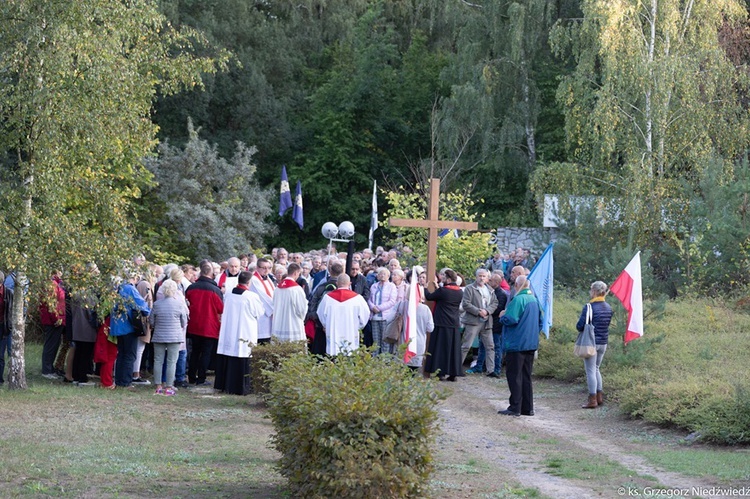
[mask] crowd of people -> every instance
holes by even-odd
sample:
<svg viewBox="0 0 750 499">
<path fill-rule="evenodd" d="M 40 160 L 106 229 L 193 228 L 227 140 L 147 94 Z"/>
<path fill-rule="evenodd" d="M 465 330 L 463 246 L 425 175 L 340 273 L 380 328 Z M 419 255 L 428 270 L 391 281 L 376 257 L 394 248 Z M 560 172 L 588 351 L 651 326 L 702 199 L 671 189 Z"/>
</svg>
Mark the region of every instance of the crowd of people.
<svg viewBox="0 0 750 499">
<path fill-rule="evenodd" d="M 411 369 L 448 382 L 469 374 L 483 373 L 490 378 L 500 378 L 503 365 L 510 392 L 510 405 L 499 413 L 514 416 L 534 414 L 531 375 L 543 313 L 529 286 L 530 253 L 521 247 L 505 255 L 498 251 L 476 270 L 472 283 L 452 269 L 443 268 L 430 280 L 422 266 L 403 270 L 397 250 L 364 250 L 350 255 L 325 250 L 290 254 L 282 247 L 265 256 L 239 255 L 223 262 L 201 261 L 198 266 L 169 264 L 161 266 L 137 259 L 117 287 L 118 298 L 107 317 L 98 318 L 96 293 L 67 289 L 60 271 L 51 276 L 49 296 L 40 300 L 38 314 L 44 333 L 41 376 L 81 386 L 95 385 L 89 378 L 97 375 L 104 389 L 133 389 L 135 385 L 154 385 L 154 394 L 173 397 L 181 387 L 207 386 L 226 393 L 242 395 L 249 393 L 250 358 L 253 346 L 273 340 L 306 342 L 310 354 L 333 356 L 354 351 L 362 345 L 373 348 L 373 355 L 394 354 L 405 340 L 401 318 L 407 313 L 410 281 L 418 278 L 418 291 L 416 352 L 405 359 Z M 591 286 L 597 332 L 598 355 L 585 363 L 590 395 L 587 409 L 603 403 L 599 367 L 606 348 L 606 338 L 611 312 L 603 298 L 607 286 L 598 281 Z M 9 316 L 13 290 L 0 285 L 0 353 L 0 384 L 3 380 L 5 352 L 9 352 Z M 473 366 L 465 371 L 464 364 L 477 339 L 480 345 Z M 431 310 L 423 301 L 433 302 Z M 207 378 L 213 370 L 213 383 Z M 88 272 L 99 272 L 93 265 Z"/>
</svg>

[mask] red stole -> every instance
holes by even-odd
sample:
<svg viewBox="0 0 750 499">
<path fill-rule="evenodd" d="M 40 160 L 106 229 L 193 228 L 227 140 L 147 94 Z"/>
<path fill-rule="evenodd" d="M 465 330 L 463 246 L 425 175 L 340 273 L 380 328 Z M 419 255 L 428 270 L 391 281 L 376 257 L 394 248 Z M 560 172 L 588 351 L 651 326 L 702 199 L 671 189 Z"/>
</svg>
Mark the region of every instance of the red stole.
<svg viewBox="0 0 750 499">
<path fill-rule="evenodd" d="M 260 274 L 256 271 L 253 275 L 260 281 L 263 286 L 266 293 L 269 297 L 273 297 L 273 285 L 268 278 L 264 280 Z"/>
<path fill-rule="evenodd" d="M 285 278 L 278 286 L 279 289 L 283 289 L 292 287 L 297 286 L 299 287 L 299 284 L 294 280 L 290 278 Z"/>
</svg>

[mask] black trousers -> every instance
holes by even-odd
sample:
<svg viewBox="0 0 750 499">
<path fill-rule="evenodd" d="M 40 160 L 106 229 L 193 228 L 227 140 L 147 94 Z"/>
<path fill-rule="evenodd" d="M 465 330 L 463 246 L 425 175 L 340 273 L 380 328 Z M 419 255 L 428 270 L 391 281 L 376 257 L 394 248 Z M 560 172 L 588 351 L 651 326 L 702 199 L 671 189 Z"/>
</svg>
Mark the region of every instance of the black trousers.
<svg viewBox="0 0 750 499">
<path fill-rule="evenodd" d="M 45 338 L 43 347 L 42 358 L 42 374 L 50 374 L 54 373 L 54 364 L 57 353 L 61 343 L 62 337 L 65 327 L 61 325 L 59 326 L 44 325 L 43 328 Z"/>
<path fill-rule="evenodd" d="M 215 354 L 218 344 L 218 339 L 195 335 L 187 335 L 190 337 L 192 346 L 188 362 L 188 379 L 190 383 L 203 383 L 206 379 L 206 372 L 211 361 L 211 357 Z"/>
<path fill-rule="evenodd" d="M 75 354 L 73 358 L 72 375 L 74 381 L 84 383 L 88 381 L 88 374 L 91 370 L 93 354 L 95 343 L 91 342 L 75 341 Z"/>
<path fill-rule="evenodd" d="M 310 353 L 316 355 L 326 355 L 326 348 L 327 344 L 326 339 L 326 335 L 325 331 L 316 319 L 315 324 L 315 336 L 310 345 Z"/>
<path fill-rule="evenodd" d="M 373 344 L 373 339 L 371 322 L 369 321 L 363 329 L 363 340 L 364 346 L 370 348 Z"/>
<path fill-rule="evenodd" d="M 506 352 L 506 376 L 510 392 L 509 407 L 507 409 L 513 412 L 528 415 L 533 411 L 533 397 L 532 380 L 531 378 L 535 352 L 533 351 L 513 352 Z"/>
</svg>

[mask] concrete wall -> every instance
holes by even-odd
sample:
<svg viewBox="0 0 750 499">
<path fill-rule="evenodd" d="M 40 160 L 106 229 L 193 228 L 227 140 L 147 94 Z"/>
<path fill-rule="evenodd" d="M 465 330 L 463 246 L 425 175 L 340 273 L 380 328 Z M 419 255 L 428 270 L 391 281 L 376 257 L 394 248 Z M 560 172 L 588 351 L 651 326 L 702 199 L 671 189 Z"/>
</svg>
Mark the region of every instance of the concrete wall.
<svg viewBox="0 0 750 499">
<path fill-rule="evenodd" d="M 498 228 L 496 234 L 496 244 L 499 249 L 504 255 L 520 246 L 530 250 L 532 255 L 536 257 L 540 256 L 549 243 L 555 240 L 557 236 L 557 228 L 507 227 L 502 228 Z"/>
</svg>

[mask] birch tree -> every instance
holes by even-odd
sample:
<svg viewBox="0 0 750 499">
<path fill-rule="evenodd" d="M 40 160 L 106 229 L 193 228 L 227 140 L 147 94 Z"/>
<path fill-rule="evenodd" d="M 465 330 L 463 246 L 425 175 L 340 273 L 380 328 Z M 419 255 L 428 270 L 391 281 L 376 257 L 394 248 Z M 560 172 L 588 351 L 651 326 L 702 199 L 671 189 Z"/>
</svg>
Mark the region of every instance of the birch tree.
<svg viewBox="0 0 750 499">
<path fill-rule="evenodd" d="M 663 228 L 661 221 L 669 200 L 677 202 L 668 217 L 674 219 L 680 210 L 679 189 L 681 181 L 694 182 L 714 153 L 730 162 L 748 146 L 748 119 L 740 98 L 747 84 L 746 74 L 729 60 L 718 39 L 722 26 L 743 20 L 746 15 L 745 7 L 736 0 L 583 0 L 583 19 L 559 21 L 551 34 L 552 43 L 558 54 L 570 54 L 576 70 L 559 86 L 558 99 L 565 109 L 567 142 L 571 156 L 578 165 L 576 172 L 568 171 L 567 181 L 572 184 L 570 175 L 578 176 L 577 188 L 591 192 L 606 192 L 623 197 L 625 215 L 640 226 L 642 234 L 653 236 Z"/>
<path fill-rule="evenodd" d="M 227 55 L 193 57 L 193 44 L 203 42 L 198 33 L 174 31 L 159 13 L 155 0 L 90 0 L 82 3 L 65 0 L 8 0 L 0 4 L 0 149 L 3 153 L 0 182 L 0 266 L 14 270 L 17 285 L 13 313 L 13 346 L 9 387 L 19 389 L 26 388 L 24 353 L 25 326 L 23 311 L 27 281 L 30 295 L 38 293 L 48 281 L 51 269 L 70 268 L 89 262 L 97 262 L 104 273 L 115 270 L 122 259 L 132 256 L 135 249 L 129 204 L 151 178 L 140 162 L 154 148 L 156 128 L 150 120 L 151 104 L 157 90 L 167 93 L 201 84 L 201 73 L 211 73 L 226 63 Z"/>
</svg>

